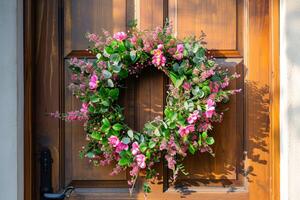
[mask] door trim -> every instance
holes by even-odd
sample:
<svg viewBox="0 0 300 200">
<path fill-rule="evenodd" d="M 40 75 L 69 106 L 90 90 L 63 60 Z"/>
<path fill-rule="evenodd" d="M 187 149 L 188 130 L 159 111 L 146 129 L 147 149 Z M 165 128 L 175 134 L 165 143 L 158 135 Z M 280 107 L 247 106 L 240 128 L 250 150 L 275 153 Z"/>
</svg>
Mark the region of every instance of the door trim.
<svg viewBox="0 0 300 200">
<path fill-rule="evenodd" d="M 24 200 L 33 200 L 34 195 L 37 191 L 35 191 L 33 175 L 34 169 L 33 161 L 38 158 L 33 154 L 33 133 L 32 129 L 33 99 L 33 93 L 32 88 L 33 80 L 34 58 L 35 58 L 33 41 L 35 36 L 34 33 L 35 27 L 34 20 L 34 0 L 24 0 L 23 6 L 24 16 L 24 30 L 23 34 L 24 40 L 24 47 L 23 51 L 24 55 Z M 271 170 L 270 174 L 272 175 L 272 186 L 270 192 L 270 198 L 273 200 L 279 200 L 280 196 L 280 126 L 279 116 L 280 100 L 280 86 L 279 45 L 279 0 L 269 0 L 270 5 L 269 10 L 270 16 L 270 57 L 271 69 L 269 73 L 271 82 L 270 93 L 270 97 L 271 101 L 270 105 L 271 111 L 270 117 L 271 127 L 271 132 L 270 136 L 271 140 Z"/>
</svg>

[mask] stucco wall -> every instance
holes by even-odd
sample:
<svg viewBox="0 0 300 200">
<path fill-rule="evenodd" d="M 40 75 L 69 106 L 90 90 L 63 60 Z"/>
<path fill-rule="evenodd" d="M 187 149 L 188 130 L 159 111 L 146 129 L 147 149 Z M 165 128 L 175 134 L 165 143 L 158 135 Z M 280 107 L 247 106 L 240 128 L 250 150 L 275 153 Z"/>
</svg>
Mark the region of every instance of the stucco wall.
<svg viewBox="0 0 300 200">
<path fill-rule="evenodd" d="M 0 175 L 0 200 L 19 200 L 23 199 L 23 107 L 23 57 L 22 36 L 23 32 L 22 21 L 22 1 L 16 0 L 0 0 L 0 95 Z"/>
<path fill-rule="evenodd" d="M 281 64 L 280 68 L 281 70 L 281 123 L 281 200 L 299 200 L 300 198 L 299 190 L 300 174 L 300 0 L 281 0 L 281 50 L 280 54 Z"/>
</svg>

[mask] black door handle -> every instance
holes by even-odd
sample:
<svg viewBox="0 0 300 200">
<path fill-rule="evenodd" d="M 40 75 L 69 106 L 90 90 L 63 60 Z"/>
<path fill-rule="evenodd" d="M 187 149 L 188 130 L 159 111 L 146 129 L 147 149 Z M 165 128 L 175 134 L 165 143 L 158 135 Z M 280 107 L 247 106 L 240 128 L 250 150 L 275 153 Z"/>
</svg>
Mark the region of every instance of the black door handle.
<svg viewBox="0 0 300 200">
<path fill-rule="evenodd" d="M 46 200 L 50 199 L 59 200 L 64 200 L 66 197 L 69 198 L 71 194 L 74 190 L 75 188 L 72 186 L 68 186 L 68 187 L 64 189 L 61 193 L 44 193 L 43 195 Z"/>
</svg>

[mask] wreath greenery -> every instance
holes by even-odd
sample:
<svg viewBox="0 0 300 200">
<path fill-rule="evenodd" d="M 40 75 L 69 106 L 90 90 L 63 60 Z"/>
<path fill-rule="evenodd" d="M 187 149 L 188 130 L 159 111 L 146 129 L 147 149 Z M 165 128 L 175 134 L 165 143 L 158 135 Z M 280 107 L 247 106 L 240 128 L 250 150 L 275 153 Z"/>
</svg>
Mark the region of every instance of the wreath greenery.
<svg viewBox="0 0 300 200">
<path fill-rule="evenodd" d="M 219 103 L 228 101 L 230 95 L 234 94 L 240 90 L 225 90 L 231 80 L 237 78 L 237 74 L 229 75 L 226 70 L 217 66 L 214 60 L 207 57 L 207 51 L 203 44 L 203 38 L 190 37 L 180 40 L 172 36 L 172 26 L 168 23 L 163 27 L 158 27 L 154 30 L 148 31 L 140 31 L 134 25 L 127 33 L 119 32 L 111 36 L 106 31 L 103 39 L 95 34 L 88 33 L 87 37 L 93 46 L 87 50 L 96 55 L 97 59 L 93 61 L 74 58 L 70 60 L 70 68 L 72 72 L 72 82 L 69 87 L 77 98 L 82 102 L 81 110 L 69 112 L 65 114 L 53 113 L 54 117 L 61 117 L 67 120 L 83 120 L 88 142 L 81 151 L 81 156 L 89 158 L 95 165 L 105 165 L 116 163 L 112 174 L 116 174 L 126 169 L 130 170 L 131 179 L 128 181 L 132 191 L 136 179 L 140 171 L 145 172 L 147 181 L 152 179 L 158 175 L 154 168 L 154 164 L 166 159 L 169 169 L 173 170 L 173 177 L 174 181 L 179 172 L 186 173 L 182 162 L 188 153 L 193 154 L 197 151 L 213 153 L 211 147 L 215 143 L 212 136 L 213 122 L 221 122 L 223 113 L 217 109 Z M 128 76 L 140 73 L 142 69 L 147 67 L 155 67 L 164 72 L 170 78 L 171 83 L 167 92 L 166 105 L 164 109 L 164 119 L 158 117 L 151 121 L 146 123 L 142 132 L 135 131 L 125 124 L 121 106 L 116 103 L 119 97 L 119 88 Z M 152 190 L 146 181 L 143 188 L 146 193 Z"/>
</svg>

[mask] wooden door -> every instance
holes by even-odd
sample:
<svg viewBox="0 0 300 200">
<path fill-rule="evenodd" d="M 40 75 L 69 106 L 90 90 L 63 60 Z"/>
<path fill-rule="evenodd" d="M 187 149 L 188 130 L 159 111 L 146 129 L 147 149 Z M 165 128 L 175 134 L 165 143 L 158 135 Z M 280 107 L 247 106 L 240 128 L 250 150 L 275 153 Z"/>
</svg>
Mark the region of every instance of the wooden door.
<svg viewBox="0 0 300 200">
<path fill-rule="evenodd" d="M 127 173 L 122 173 L 116 176 L 109 176 L 112 167 L 94 167 L 85 160 L 79 159 L 78 152 L 85 141 L 85 134 L 80 123 L 67 123 L 50 117 L 45 114 L 58 110 L 62 112 L 77 108 L 79 104 L 66 87 L 69 78 L 67 68 L 68 59 L 74 56 L 83 58 L 94 59 L 83 51 L 88 46 L 84 36 L 86 32 L 100 32 L 105 29 L 111 32 L 126 30 L 129 21 L 136 18 L 141 29 L 150 29 L 162 24 L 166 17 L 173 21 L 176 35 L 180 38 L 189 35 L 200 35 L 203 31 L 206 35 L 207 46 L 215 57 L 220 66 L 241 74 L 241 78 L 231 84 L 231 88 L 242 88 L 243 92 L 232 98 L 228 105 L 229 111 L 225 113 L 224 122 L 216 127 L 214 134 L 217 142 L 214 148 L 215 158 L 208 154 L 200 154 L 188 157 L 185 162 L 190 176 L 180 176 L 175 185 L 168 182 L 168 172 L 163 163 L 158 167 L 161 173 L 160 181 L 152 186 L 153 190 L 147 199 L 218 199 L 222 200 L 229 199 L 249 200 L 260 199 L 278 199 L 279 192 L 274 190 L 279 188 L 275 176 L 278 170 L 274 167 L 278 166 L 276 154 L 277 108 L 276 93 L 277 89 L 276 60 L 274 56 L 274 20 L 276 16 L 276 3 L 270 0 L 128 0 L 44 0 L 35 2 L 32 7 L 34 24 L 33 45 L 33 101 L 32 114 L 33 118 L 34 186 L 34 198 L 39 199 L 39 183 L 40 177 L 38 155 L 43 147 L 50 147 L 53 159 L 53 170 L 52 175 L 53 187 L 55 191 L 71 184 L 77 188 L 70 199 L 144 199 L 139 187 L 143 179 L 139 179 L 136 192 L 131 198 L 128 193 Z M 158 115 L 162 116 L 167 80 L 162 73 L 148 68 L 137 78 L 127 80 L 127 87 L 122 92 L 121 102 L 124 107 L 128 125 L 139 131 L 146 122 Z"/>
</svg>

